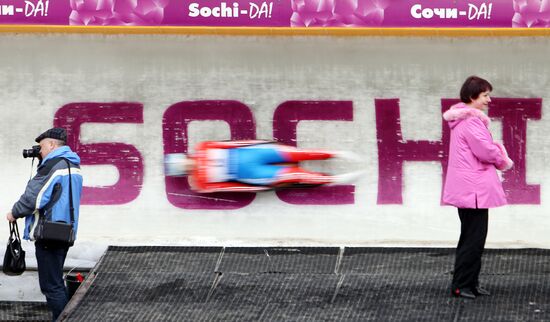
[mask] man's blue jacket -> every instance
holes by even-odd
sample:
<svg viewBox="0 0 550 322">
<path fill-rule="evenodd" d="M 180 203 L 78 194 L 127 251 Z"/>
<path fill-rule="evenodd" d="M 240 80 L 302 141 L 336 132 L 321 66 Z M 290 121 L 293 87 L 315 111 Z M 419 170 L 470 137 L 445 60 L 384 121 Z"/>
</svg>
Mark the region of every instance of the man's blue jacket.
<svg viewBox="0 0 550 322">
<path fill-rule="evenodd" d="M 75 239 L 78 226 L 79 210 L 83 179 L 80 170 L 80 159 L 78 155 L 71 151 L 70 147 L 66 146 L 62 146 L 57 148 L 48 154 L 38 166 L 37 173 L 28 183 L 25 192 L 15 204 L 12 209 L 12 213 L 14 217 L 19 218 L 26 217 L 24 235 L 24 239 L 31 240 L 32 235 L 31 232 L 38 219 L 38 216 L 46 216 L 47 220 L 60 221 L 70 223 L 69 180 L 69 173 L 67 164 L 62 158 L 66 159 L 71 163 L 72 195 L 74 211 L 74 226 Z"/>
</svg>

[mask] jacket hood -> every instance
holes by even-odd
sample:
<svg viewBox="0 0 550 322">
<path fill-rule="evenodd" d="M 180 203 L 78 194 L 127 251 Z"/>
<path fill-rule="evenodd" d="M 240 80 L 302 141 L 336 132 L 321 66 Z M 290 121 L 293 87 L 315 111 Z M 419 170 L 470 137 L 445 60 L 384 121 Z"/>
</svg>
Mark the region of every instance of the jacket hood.
<svg viewBox="0 0 550 322">
<path fill-rule="evenodd" d="M 490 118 L 480 110 L 470 107 L 468 107 L 465 103 L 461 102 L 454 105 L 447 111 L 443 115 L 444 120 L 448 121 L 450 127 L 453 128 L 457 125 L 463 120 L 473 117 L 477 117 L 484 123 L 486 127 L 489 127 L 490 122 Z"/>
<path fill-rule="evenodd" d="M 80 164 L 80 157 L 75 153 L 71 150 L 69 146 L 63 146 L 56 149 L 51 152 L 42 160 L 41 165 L 43 164 L 47 161 L 54 158 L 60 157 L 68 159 L 71 163 L 78 165 Z"/>
</svg>

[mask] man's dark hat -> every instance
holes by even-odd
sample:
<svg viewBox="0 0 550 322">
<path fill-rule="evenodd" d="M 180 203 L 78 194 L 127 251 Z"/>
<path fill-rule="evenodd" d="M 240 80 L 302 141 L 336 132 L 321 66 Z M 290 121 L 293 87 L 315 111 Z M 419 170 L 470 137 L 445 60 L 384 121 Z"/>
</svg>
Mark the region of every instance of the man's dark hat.
<svg viewBox="0 0 550 322">
<path fill-rule="evenodd" d="M 65 129 L 63 128 L 51 128 L 46 131 L 36 138 L 35 140 L 38 144 L 42 140 L 46 138 L 48 138 L 60 140 L 66 142 L 67 138 L 67 134 Z"/>
</svg>

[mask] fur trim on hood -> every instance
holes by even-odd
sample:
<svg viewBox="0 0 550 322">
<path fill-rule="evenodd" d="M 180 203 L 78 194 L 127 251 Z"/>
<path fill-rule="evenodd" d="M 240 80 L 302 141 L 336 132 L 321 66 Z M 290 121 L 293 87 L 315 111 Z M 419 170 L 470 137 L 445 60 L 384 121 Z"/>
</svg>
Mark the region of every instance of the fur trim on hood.
<svg viewBox="0 0 550 322">
<path fill-rule="evenodd" d="M 490 118 L 485 114 L 481 111 L 475 108 L 468 107 L 465 103 L 461 102 L 454 105 L 447 111 L 443 115 L 444 119 L 449 122 L 456 121 L 460 121 L 472 117 L 476 117 L 480 119 L 484 123 L 486 127 L 489 127 L 490 122 Z"/>
</svg>

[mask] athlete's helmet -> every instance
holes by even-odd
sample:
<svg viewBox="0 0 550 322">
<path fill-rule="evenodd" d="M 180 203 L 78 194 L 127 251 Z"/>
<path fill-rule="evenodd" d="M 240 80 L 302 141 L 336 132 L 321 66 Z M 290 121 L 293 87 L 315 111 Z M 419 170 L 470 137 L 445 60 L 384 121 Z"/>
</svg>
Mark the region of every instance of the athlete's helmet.
<svg viewBox="0 0 550 322">
<path fill-rule="evenodd" d="M 193 165 L 193 160 L 189 158 L 183 153 L 174 153 L 170 154 L 166 154 L 164 160 L 164 167 L 166 176 L 186 176 L 189 170 Z"/>
</svg>

